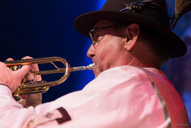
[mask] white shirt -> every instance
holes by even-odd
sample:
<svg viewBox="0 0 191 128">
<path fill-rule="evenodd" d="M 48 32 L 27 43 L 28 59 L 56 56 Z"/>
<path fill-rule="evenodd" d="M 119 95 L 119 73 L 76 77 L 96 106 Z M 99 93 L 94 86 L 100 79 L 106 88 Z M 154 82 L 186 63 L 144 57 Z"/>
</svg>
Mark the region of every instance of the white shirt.
<svg viewBox="0 0 191 128">
<path fill-rule="evenodd" d="M 4 86 L 0 86 L 0 128 L 27 128 L 31 123 L 30 127 L 45 128 L 166 128 L 170 120 L 165 118 L 163 107 L 148 77 L 144 71 L 138 68 L 130 66 L 122 66 L 110 69 L 103 72 L 95 79 L 85 86 L 84 90 L 73 92 L 61 97 L 54 101 L 47 103 L 39 105 L 35 108 L 31 107 L 27 108 L 24 108 L 13 99 L 10 90 Z M 54 119 L 61 116 L 58 111 L 54 111 L 59 107 L 63 107 L 68 113 L 71 118 L 71 120 L 65 122 L 60 124 Z M 161 78 L 160 82 L 167 81 L 162 77 L 166 78 L 162 72 L 156 69 L 152 68 L 147 68 Z M 47 113 L 52 113 L 52 117 L 47 117 Z"/>
</svg>

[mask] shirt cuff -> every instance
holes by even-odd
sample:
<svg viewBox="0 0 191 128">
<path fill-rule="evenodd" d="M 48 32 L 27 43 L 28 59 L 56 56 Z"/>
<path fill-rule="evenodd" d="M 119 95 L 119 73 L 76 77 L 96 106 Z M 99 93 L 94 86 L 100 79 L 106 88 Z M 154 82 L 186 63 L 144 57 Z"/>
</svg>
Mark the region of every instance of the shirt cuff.
<svg viewBox="0 0 191 128">
<path fill-rule="evenodd" d="M 11 89 L 8 85 L 1 83 L 0 82 L 0 86 L 5 86 L 9 88 L 11 91 Z"/>
</svg>

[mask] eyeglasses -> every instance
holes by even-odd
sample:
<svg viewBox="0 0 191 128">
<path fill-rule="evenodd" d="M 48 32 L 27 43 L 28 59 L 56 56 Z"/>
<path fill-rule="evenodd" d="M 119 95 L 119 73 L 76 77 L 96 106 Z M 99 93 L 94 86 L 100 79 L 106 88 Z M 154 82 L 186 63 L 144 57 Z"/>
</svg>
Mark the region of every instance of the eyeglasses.
<svg viewBox="0 0 191 128">
<path fill-rule="evenodd" d="M 112 26 L 108 26 L 100 28 L 95 28 L 90 31 L 89 34 L 91 41 L 91 42 L 95 49 L 98 44 L 98 42 L 100 42 L 103 38 L 105 35 L 100 35 L 96 32 L 102 29 L 105 29 L 110 28 L 115 26 L 117 25 L 110 25 Z"/>
</svg>

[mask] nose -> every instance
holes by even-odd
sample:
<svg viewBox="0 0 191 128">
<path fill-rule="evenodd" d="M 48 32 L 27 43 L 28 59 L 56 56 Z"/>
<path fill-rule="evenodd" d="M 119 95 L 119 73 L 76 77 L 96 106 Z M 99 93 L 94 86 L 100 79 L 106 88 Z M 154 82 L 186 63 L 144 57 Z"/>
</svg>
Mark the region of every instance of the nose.
<svg viewBox="0 0 191 128">
<path fill-rule="evenodd" d="M 93 45 L 91 45 L 88 50 L 87 52 L 87 56 L 90 58 L 93 58 L 95 55 L 95 47 L 94 49 Z"/>
</svg>

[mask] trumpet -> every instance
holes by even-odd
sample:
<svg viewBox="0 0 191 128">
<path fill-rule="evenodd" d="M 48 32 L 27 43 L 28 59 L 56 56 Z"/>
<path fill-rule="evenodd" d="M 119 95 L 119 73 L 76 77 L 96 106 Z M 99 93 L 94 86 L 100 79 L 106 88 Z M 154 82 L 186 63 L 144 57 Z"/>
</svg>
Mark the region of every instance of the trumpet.
<svg viewBox="0 0 191 128">
<path fill-rule="evenodd" d="M 33 73 L 33 77 L 36 75 L 43 75 L 59 73 L 63 73 L 63 75 L 60 79 L 53 81 L 49 82 L 43 81 L 31 81 L 27 83 L 21 82 L 21 83 L 18 89 L 14 92 L 13 97 L 17 100 L 19 100 L 22 95 L 37 93 L 44 93 L 48 91 L 50 87 L 58 85 L 66 81 L 69 76 L 70 72 L 86 70 L 92 70 L 94 66 L 94 63 L 87 66 L 71 67 L 70 66 L 68 62 L 63 58 L 61 57 L 46 57 L 46 58 L 28 59 L 23 60 L 11 61 L 4 62 L 6 66 L 10 68 L 12 70 L 18 70 L 21 66 L 25 65 L 38 64 L 45 64 L 49 63 L 52 64 L 55 69 L 42 71 L 31 71 L 32 75 Z M 56 62 L 58 62 L 64 65 L 64 68 L 59 68 L 56 64 Z"/>
</svg>

